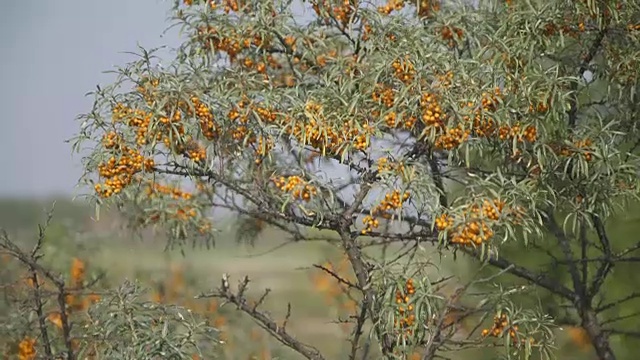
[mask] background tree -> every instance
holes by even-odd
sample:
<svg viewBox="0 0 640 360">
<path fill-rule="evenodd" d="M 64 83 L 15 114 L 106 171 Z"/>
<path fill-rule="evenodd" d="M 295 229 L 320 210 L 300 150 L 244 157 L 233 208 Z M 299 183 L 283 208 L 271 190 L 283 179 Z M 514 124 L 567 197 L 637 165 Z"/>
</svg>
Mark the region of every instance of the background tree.
<svg viewBox="0 0 640 360">
<path fill-rule="evenodd" d="M 548 355 L 551 338 L 548 318 L 512 304 L 508 298 L 518 292 L 534 289 L 571 311 L 558 320 L 583 327 L 599 359 L 615 359 L 609 336 L 615 333 L 633 334 L 605 323 L 600 313 L 621 302 L 608 297 L 604 288 L 615 264 L 635 261 L 636 245 L 610 238 L 606 224 L 613 212 L 638 197 L 637 118 L 639 5 L 632 1 L 480 1 L 475 4 L 427 1 L 379 4 L 346 0 L 303 3 L 272 1 L 177 1 L 172 21 L 187 35 L 171 64 L 160 67 L 153 51 L 142 50 L 140 60 L 118 70 L 118 81 L 95 92 L 95 107 L 85 116 L 75 147 L 89 139 L 91 154 L 85 158 L 86 180 L 95 188 L 98 203 L 115 202 L 136 227 L 165 226 L 175 246 L 215 236 L 214 210 L 226 209 L 240 215 L 244 237 L 254 236 L 268 225 L 288 232 L 291 241 L 322 240 L 337 245 L 348 259 L 354 280 L 324 269 L 343 285 L 358 307 L 346 321 L 353 323 L 350 358 L 377 356 L 434 358 L 439 352 L 497 342 L 509 356 Z M 299 342 L 280 324 L 259 309 L 264 297 L 250 300 L 244 295 L 250 279 L 240 280 L 238 287 L 225 276 L 219 288 L 209 295 L 224 298 L 255 319 L 276 338 L 310 360 L 323 357 L 314 347 Z M 440 256 L 461 255 L 500 270 L 494 276 L 450 279 L 448 295 L 432 266 Z M 531 252 L 540 250 L 567 277 L 555 276 L 536 264 L 511 260 L 498 251 L 505 247 Z M 520 279 L 516 287 L 501 287 L 473 302 L 473 292 L 486 282 L 500 282 L 506 273 Z M 495 315 L 494 325 L 481 326 L 487 314 Z M 301 7 L 312 13 L 301 20 Z M 466 330 L 466 321 L 479 323 Z"/>
</svg>

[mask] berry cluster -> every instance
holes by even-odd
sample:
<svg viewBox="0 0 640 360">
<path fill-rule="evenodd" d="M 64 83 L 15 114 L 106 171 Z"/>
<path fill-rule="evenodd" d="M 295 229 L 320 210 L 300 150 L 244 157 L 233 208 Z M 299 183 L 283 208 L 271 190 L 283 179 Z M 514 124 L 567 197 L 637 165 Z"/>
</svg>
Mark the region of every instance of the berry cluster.
<svg viewBox="0 0 640 360">
<path fill-rule="evenodd" d="M 471 132 L 467 129 L 465 129 L 459 125 L 458 126 L 449 128 L 442 134 L 436 139 L 435 144 L 436 148 L 440 149 L 449 150 L 453 149 L 461 145 L 469 136 Z"/>
<path fill-rule="evenodd" d="M 419 17 L 428 17 L 431 13 L 440 9 L 440 4 L 438 0 L 420 0 L 416 5 L 417 9 L 417 13 Z M 388 0 L 386 4 L 377 8 L 378 12 L 382 14 L 387 15 L 394 11 L 399 11 L 403 9 L 406 4 L 404 0 Z"/>
<path fill-rule="evenodd" d="M 137 91 L 142 95 L 148 105 L 151 106 L 158 95 L 158 87 L 160 83 L 160 80 L 156 78 L 151 78 L 146 76 L 142 77 L 137 87 Z"/>
<path fill-rule="evenodd" d="M 512 215 L 517 218 L 521 217 L 521 209 L 517 209 L 506 211 L 504 202 L 500 200 L 484 200 L 481 206 L 477 204 L 473 204 L 469 207 L 467 213 L 462 217 L 469 220 L 459 225 L 453 226 L 456 222 L 454 217 L 448 214 L 442 214 L 434 220 L 434 225 L 438 231 L 448 231 L 449 240 L 452 244 L 456 244 L 464 246 L 475 245 L 480 245 L 489 241 L 494 235 L 491 224 L 499 220 L 502 215 Z"/>
<path fill-rule="evenodd" d="M 255 163 L 256 165 L 260 165 L 265 157 L 267 156 L 270 151 L 274 146 L 274 141 L 270 138 L 266 138 L 260 135 L 257 139 L 257 143 L 255 147 L 254 146 L 254 151 L 256 156 Z M 250 143 L 255 143 L 255 139 L 250 139 Z"/>
<path fill-rule="evenodd" d="M 181 124 L 182 116 L 182 112 L 176 108 L 172 116 L 160 116 L 158 119 L 158 126 L 155 127 L 154 134 L 149 134 L 150 125 L 153 115 L 149 112 L 139 109 L 133 109 L 121 103 L 117 103 L 112 110 L 113 121 L 125 121 L 126 125 L 135 129 L 136 133 L 136 142 L 140 147 L 146 144 L 151 140 L 161 141 L 169 148 L 173 147 L 171 139 L 176 139 L 185 134 L 183 125 Z M 167 113 L 172 112 L 167 108 Z"/>
<path fill-rule="evenodd" d="M 123 141 L 122 137 L 119 135 L 114 131 L 110 131 L 103 136 L 102 142 L 105 149 L 112 149 L 119 150 L 121 145 Z"/>
<path fill-rule="evenodd" d="M 341 29 L 345 29 L 348 25 L 352 17 L 354 10 L 358 6 L 356 0 L 353 5 L 351 0 L 342 0 L 341 4 L 332 8 L 333 18 L 338 22 Z"/>
<path fill-rule="evenodd" d="M 429 17 L 433 11 L 434 12 L 441 10 L 440 9 L 440 1 L 438 0 L 419 0 L 418 7 L 418 16 L 423 17 Z"/>
<path fill-rule="evenodd" d="M 469 137 L 470 131 L 459 125 L 447 127 L 446 121 L 447 117 L 444 113 L 435 94 L 427 93 L 423 93 L 420 100 L 420 105 L 422 113 L 421 118 L 427 130 L 436 134 L 435 147 L 439 149 L 450 150 L 459 146 Z M 446 75 L 447 79 L 450 76 Z"/>
<path fill-rule="evenodd" d="M 102 197 L 107 198 L 120 192 L 133 181 L 134 175 L 142 171 L 151 171 L 155 165 L 153 159 L 149 158 L 144 158 L 137 150 L 124 146 L 122 148 L 122 155 L 117 159 L 113 155 L 107 161 L 98 165 L 98 172 L 100 177 L 105 179 L 104 184 L 97 183 L 94 187 L 95 191 Z"/>
<path fill-rule="evenodd" d="M 529 113 L 536 113 L 534 112 L 540 113 L 544 113 L 548 111 L 549 110 L 549 106 L 548 102 L 544 102 L 540 101 L 535 106 L 532 104 L 529 105 L 529 110 L 528 108 Z"/>
<path fill-rule="evenodd" d="M 445 126 L 444 120 L 445 122 L 446 117 L 440 105 L 438 100 L 434 94 L 428 93 L 423 93 L 420 99 L 420 106 L 422 113 L 421 119 L 427 128 L 434 129 L 438 132 L 443 130 Z"/>
<path fill-rule="evenodd" d="M 201 163 L 205 161 L 207 155 L 206 153 L 206 149 L 197 142 L 189 139 L 184 146 L 178 146 L 177 148 L 179 152 L 196 163 Z"/>
<path fill-rule="evenodd" d="M 495 89 L 493 93 L 483 93 L 480 108 L 475 108 L 475 104 L 471 102 L 461 104 L 461 110 L 471 109 L 472 115 L 463 115 L 463 121 L 471 124 L 472 129 L 471 134 L 481 138 L 492 138 L 496 137 L 502 141 L 508 141 L 515 139 L 520 143 L 525 142 L 534 143 L 537 139 L 538 135 L 536 126 L 530 125 L 524 126 L 517 122 L 512 126 L 506 124 L 498 127 L 490 114 L 496 110 L 500 100 L 503 96 L 499 87 Z M 540 103 L 537 108 L 538 112 L 543 112 L 547 109 L 543 103 Z"/>
<path fill-rule="evenodd" d="M 256 34 L 247 36 L 240 34 L 234 29 L 226 29 L 222 31 L 213 26 L 203 26 L 198 29 L 196 38 L 206 50 L 213 50 L 225 53 L 229 56 L 229 60 L 234 63 L 242 51 L 253 46 L 258 47 L 267 46 L 271 43 L 271 39 L 267 37 L 262 37 Z M 225 9 L 233 10 L 233 8 L 237 8 L 238 4 L 236 1 L 232 0 L 231 6 L 227 5 Z"/>
<path fill-rule="evenodd" d="M 356 120 L 352 120 L 345 122 L 338 126 L 325 121 L 321 105 L 314 102 L 310 102 L 304 107 L 308 117 L 303 125 L 297 123 L 293 124 L 291 117 L 284 117 L 280 124 L 288 134 L 293 136 L 296 140 L 302 144 L 309 145 L 323 153 L 338 154 L 340 149 L 344 146 L 345 142 L 351 142 L 357 150 L 365 150 L 369 145 L 369 136 L 373 131 L 373 127 L 366 121 L 360 125 L 361 131 L 357 125 Z"/>
<path fill-rule="evenodd" d="M 582 140 L 573 140 L 573 147 L 569 147 L 564 145 L 559 145 L 555 144 L 551 146 L 555 153 L 558 155 L 566 157 L 572 156 L 573 154 L 580 153 L 586 161 L 591 161 L 593 158 L 593 144 L 591 140 L 587 138 Z"/>
<path fill-rule="evenodd" d="M 18 351 L 19 349 L 18 358 L 20 360 L 31 360 L 35 359 L 36 355 L 36 350 L 35 348 L 36 340 L 30 337 L 24 337 L 18 345 Z"/>
<path fill-rule="evenodd" d="M 195 116 L 198 118 L 203 136 L 209 140 L 212 140 L 218 137 L 219 133 L 219 130 L 214 121 L 213 115 L 210 109 L 206 104 L 202 103 L 198 97 L 194 96 L 190 98 L 195 112 Z M 193 111 L 191 107 L 185 106 L 185 110 L 188 115 L 193 115 Z"/>
<path fill-rule="evenodd" d="M 378 173 L 393 172 L 400 174 L 404 173 L 405 167 L 404 163 L 400 162 L 391 161 L 391 159 L 387 157 L 383 157 L 377 160 L 377 169 Z"/>
<path fill-rule="evenodd" d="M 438 82 L 435 86 L 440 86 L 446 88 L 450 86 L 451 86 L 453 78 L 453 73 L 452 71 L 448 71 L 444 74 L 438 75 L 437 78 Z"/>
<path fill-rule="evenodd" d="M 502 314 L 499 316 L 495 316 L 493 325 L 491 329 L 484 329 L 482 332 L 482 336 L 485 337 L 489 336 L 494 337 L 501 337 L 506 332 L 511 339 L 515 342 L 517 342 L 517 337 L 518 325 L 511 325 L 508 318 L 506 314 Z"/>
<path fill-rule="evenodd" d="M 387 0 L 387 2 L 384 6 L 380 6 L 377 8 L 378 12 L 385 15 L 389 15 L 392 11 L 399 11 L 403 9 L 405 5 L 405 4 L 404 0 Z"/>
<path fill-rule="evenodd" d="M 381 217 L 385 219 L 391 219 L 393 216 L 393 212 L 401 208 L 403 203 L 408 200 L 410 196 L 410 192 L 405 192 L 402 194 L 397 190 L 394 191 L 385 195 L 385 197 L 380 204 L 373 208 L 371 214 L 364 217 L 362 221 L 365 227 L 361 232 L 364 235 L 374 231 L 372 230 L 379 227 L 379 221 L 376 217 Z"/>
<path fill-rule="evenodd" d="M 307 202 L 311 200 L 311 198 L 317 194 L 317 189 L 313 186 L 310 185 L 299 176 L 290 176 L 286 177 L 273 178 L 272 180 L 277 188 L 284 192 L 290 193 L 293 198 L 298 200 L 302 200 Z"/>
<path fill-rule="evenodd" d="M 449 47 L 454 47 L 456 43 L 456 40 L 461 40 L 464 35 L 464 31 L 458 27 L 452 26 L 442 26 L 439 30 L 442 39 L 447 42 Z"/>
<path fill-rule="evenodd" d="M 186 192 L 174 187 L 168 186 L 153 182 L 149 182 L 149 183 L 145 191 L 147 196 L 150 198 L 153 198 L 159 196 L 168 196 L 175 200 L 181 199 L 186 200 L 190 200 L 193 196 L 193 194 L 189 192 Z"/>
<path fill-rule="evenodd" d="M 402 331 L 407 335 L 411 335 L 413 326 L 416 320 L 414 306 L 411 301 L 415 291 L 414 280 L 410 278 L 406 280 L 404 288 L 397 290 L 395 296 L 397 307 L 396 311 L 397 311 L 394 321 L 394 327 L 399 330 Z"/>
<path fill-rule="evenodd" d="M 391 65 L 394 70 L 394 74 L 396 78 L 397 78 L 405 84 L 408 84 L 412 82 L 416 74 L 415 68 L 413 64 L 410 60 L 407 54 L 404 59 L 396 59 Z"/>
<path fill-rule="evenodd" d="M 377 84 L 374 89 L 372 93 L 372 98 L 375 102 L 380 103 L 389 108 L 393 107 L 395 101 L 395 97 L 393 88 L 386 86 L 381 85 L 383 84 Z"/>
</svg>

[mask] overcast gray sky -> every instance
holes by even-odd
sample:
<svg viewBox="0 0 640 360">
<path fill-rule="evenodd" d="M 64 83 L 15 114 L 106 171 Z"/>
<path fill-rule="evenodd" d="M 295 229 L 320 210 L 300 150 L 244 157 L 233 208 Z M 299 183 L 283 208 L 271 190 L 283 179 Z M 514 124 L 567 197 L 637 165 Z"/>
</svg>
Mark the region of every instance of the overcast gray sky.
<svg viewBox="0 0 640 360">
<path fill-rule="evenodd" d="M 71 157 L 71 147 L 63 141 L 73 136 L 80 125 L 75 119 L 77 115 L 89 111 L 92 98 L 84 97 L 85 93 L 94 89 L 96 85 L 108 83 L 113 77 L 102 72 L 132 60 L 132 56 L 121 52 L 136 50 L 137 43 L 146 48 L 178 43 L 174 32 L 162 38 L 162 34 L 169 24 L 166 20 L 171 4 L 168 0 L 23 0 L 3 2 L 0 14 L 0 112 L 0 196 L 44 196 L 64 193 L 71 194 L 80 175 L 79 156 Z"/>
</svg>

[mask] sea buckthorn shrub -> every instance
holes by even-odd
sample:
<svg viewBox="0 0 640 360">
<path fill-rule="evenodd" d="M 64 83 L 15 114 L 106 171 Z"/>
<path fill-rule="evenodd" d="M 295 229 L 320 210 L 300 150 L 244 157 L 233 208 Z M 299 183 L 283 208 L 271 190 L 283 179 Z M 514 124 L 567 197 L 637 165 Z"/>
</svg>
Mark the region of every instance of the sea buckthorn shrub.
<svg viewBox="0 0 640 360">
<path fill-rule="evenodd" d="M 3 266 L 0 311 L 0 354 L 2 358 L 26 360 L 45 359 L 91 359 L 114 358 L 156 359 L 162 358 L 185 359 L 217 357 L 219 353 L 219 333 L 205 317 L 179 305 L 158 304 L 147 299 L 146 290 L 136 283 L 126 282 L 115 288 L 108 288 L 85 261 L 77 257 L 61 256 L 54 263 L 69 262 L 68 274 L 58 273 L 49 266 L 51 261 L 43 251 L 51 247 L 45 239 L 45 227 L 41 227 L 39 236 L 33 248 L 26 250 L 14 242 L 3 232 L 0 236 L 0 260 Z"/>
<path fill-rule="evenodd" d="M 638 199 L 637 115 L 639 36 L 637 26 L 640 4 L 624 0 L 556 1 L 481 0 L 471 3 L 433 0 L 376 2 L 316 0 L 299 4 L 264 0 L 222 1 L 175 1 L 171 18 L 185 36 L 173 59 L 161 67 L 154 51 L 141 50 L 140 59 L 118 70 L 115 82 L 94 92 L 95 105 L 82 119 L 74 148 L 91 143 L 82 181 L 90 186 L 97 204 L 117 205 L 136 227 L 164 227 L 170 236 L 170 245 L 215 240 L 217 211 L 226 211 L 288 232 L 291 241 L 317 240 L 310 229 L 333 232 L 338 238 L 325 239 L 342 250 L 355 277 L 351 281 L 322 269 L 357 293 L 351 333 L 352 358 L 373 348 L 364 339 L 376 339 L 374 349 L 385 358 L 404 358 L 423 352 L 428 359 L 467 345 L 446 329 L 450 321 L 433 319 L 433 308 L 448 313 L 453 297 L 439 296 L 431 285 L 435 274 L 418 272 L 430 252 L 482 263 L 521 279 L 520 286 L 537 288 L 573 305 L 572 323 L 584 328 L 601 360 L 616 357 L 608 337 L 619 330 L 603 327 L 596 300 L 613 266 L 631 251 L 616 253 L 606 233 L 605 221 L 629 200 Z M 552 339 L 525 333 L 539 328 L 521 325 L 535 318 L 502 318 L 497 302 L 478 300 L 480 312 L 500 317 L 481 339 L 501 336 L 508 356 L 547 355 Z M 299 341 L 243 297 L 250 279 L 241 280 L 237 292 L 225 275 L 219 288 L 208 295 L 223 298 L 264 326 L 278 340 L 309 359 L 323 358 L 317 349 Z M 571 279 L 559 280 L 501 257 L 499 249 L 507 244 L 517 244 L 525 251 L 534 251 L 551 238 L 560 245 L 554 252 L 540 252 L 563 266 Z M 458 278 L 465 291 L 483 281 Z M 382 258 L 371 255 L 370 248 L 384 249 Z M 387 252 L 387 247 L 401 248 L 394 256 Z M 535 317 L 541 327 L 548 326 L 543 317 Z M 253 237 L 265 227 L 251 227 Z M 400 272 L 391 270 L 400 263 L 405 268 Z M 498 293 L 513 294 L 504 287 Z"/>
</svg>

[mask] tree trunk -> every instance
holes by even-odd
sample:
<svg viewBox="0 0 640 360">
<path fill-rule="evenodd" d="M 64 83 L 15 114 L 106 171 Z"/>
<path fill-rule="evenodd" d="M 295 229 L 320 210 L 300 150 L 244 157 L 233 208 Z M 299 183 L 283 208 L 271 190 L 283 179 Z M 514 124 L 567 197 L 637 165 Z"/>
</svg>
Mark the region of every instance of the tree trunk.
<svg viewBox="0 0 640 360">
<path fill-rule="evenodd" d="M 582 315 L 582 325 L 589 337 L 599 360 L 615 360 L 616 358 L 614 353 L 610 346 L 608 334 L 603 331 L 598 320 L 595 312 L 591 309 L 586 309 Z"/>
</svg>

